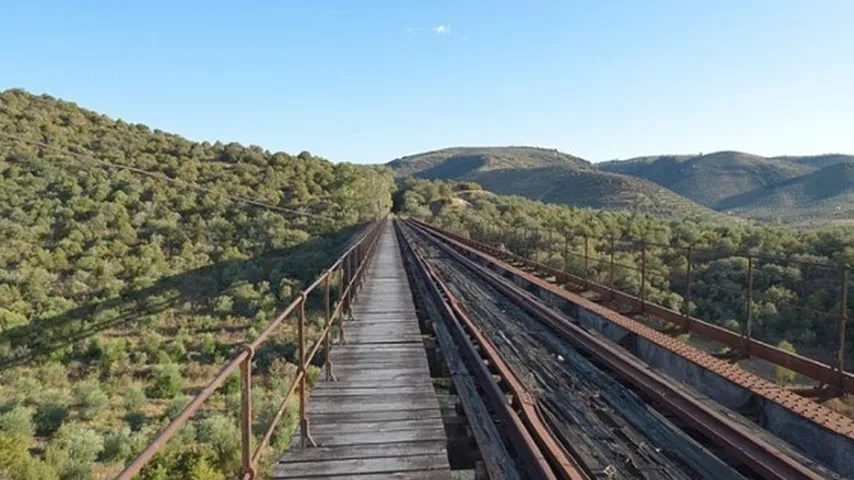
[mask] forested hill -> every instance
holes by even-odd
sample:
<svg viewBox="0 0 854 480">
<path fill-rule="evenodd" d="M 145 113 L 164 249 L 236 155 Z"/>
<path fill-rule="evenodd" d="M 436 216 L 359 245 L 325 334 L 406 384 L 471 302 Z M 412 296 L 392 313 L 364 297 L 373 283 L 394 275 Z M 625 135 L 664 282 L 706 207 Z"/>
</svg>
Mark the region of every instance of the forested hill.
<svg viewBox="0 0 854 480">
<path fill-rule="evenodd" d="M 719 214 L 652 182 L 630 176 L 601 171 L 595 166 L 584 160 L 555 150 L 527 147 L 479 147 L 475 148 L 452 148 L 400 158 L 389 163 L 398 177 L 414 176 L 419 178 L 477 182 L 488 190 L 501 194 L 522 196 L 540 201 L 599 209 L 632 211 L 666 217 L 719 217 Z"/>
<path fill-rule="evenodd" d="M 236 144 L 198 143 L 140 125 L 129 124 L 47 96 L 35 96 L 18 89 L 0 93 L 0 478 L 110 478 L 151 440 L 152 436 L 222 364 L 236 345 L 250 339 L 299 291 L 300 285 L 328 265 L 357 225 L 389 211 L 394 183 L 390 169 L 336 164 L 304 152 L 296 156 Z M 180 478 L 232 478 L 238 468 L 232 449 L 215 447 L 239 438 L 235 417 L 206 411 L 201 421 L 157 459 L 141 478 L 157 478 L 158 468 Z M 263 417 L 278 401 L 292 367 L 285 352 L 280 360 L 258 364 L 258 413 Z M 100 165 L 92 159 L 144 169 L 174 182 Z M 230 380 L 219 405 L 230 405 L 239 394 Z M 238 202 L 236 196 L 273 205 L 270 209 Z M 271 344 L 283 349 L 289 338 L 277 336 Z"/>
<path fill-rule="evenodd" d="M 701 155 L 662 155 L 607 162 L 598 165 L 601 170 L 629 175 L 655 182 L 703 205 L 722 211 L 730 211 L 761 220 L 777 219 L 789 222 L 824 220 L 851 219 L 851 199 L 854 194 L 854 185 L 844 165 L 854 165 L 854 156 L 837 154 L 804 156 L 766 157 L 733 151 L 724 151 Z M 811 185 L 815 193 L 809 195 L 800 185 Z"/>
</svg>

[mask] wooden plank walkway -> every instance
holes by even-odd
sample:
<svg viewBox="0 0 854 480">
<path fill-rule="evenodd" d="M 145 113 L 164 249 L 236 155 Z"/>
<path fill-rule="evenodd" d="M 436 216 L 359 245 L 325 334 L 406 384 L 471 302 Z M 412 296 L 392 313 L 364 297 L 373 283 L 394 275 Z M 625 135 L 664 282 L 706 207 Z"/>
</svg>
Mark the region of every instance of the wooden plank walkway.
<svg viewBox="0 0 854 480">
<path fill-rule="evenodd" d="M 338 382 L 320 381 L 311 394 L 308 407 L 311 434 L 318 447 L 300 449 L 298 432 L 291 447 L 273 468 L 271 479 L 313 478 L 384 479 L 395 478 L 418 479 L 451 479 L 446 438 L 439 404 L 434 391 L 408 282 L 393 227 L 389 226 L 382 236 L 357 304 L 352 308 L 355 320 L 346 324 L 346 345 L 334 345 L 331 357 Z"/>
</svg>

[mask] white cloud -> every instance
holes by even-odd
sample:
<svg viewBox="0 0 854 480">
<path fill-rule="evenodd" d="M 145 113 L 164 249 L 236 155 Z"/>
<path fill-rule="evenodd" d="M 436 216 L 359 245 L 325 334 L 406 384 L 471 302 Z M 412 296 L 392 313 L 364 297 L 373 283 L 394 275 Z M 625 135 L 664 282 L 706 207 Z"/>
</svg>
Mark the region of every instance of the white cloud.
<svg viewBox="0 0 854 480">
<path fill-rule="evenodd" d="M 443 35 L 450 34 L 452 31 L 452 27 L 449 25 L 441 24 L 436 26 L 431 29 L 432 32 L 438 35 Z"/>
</svg>

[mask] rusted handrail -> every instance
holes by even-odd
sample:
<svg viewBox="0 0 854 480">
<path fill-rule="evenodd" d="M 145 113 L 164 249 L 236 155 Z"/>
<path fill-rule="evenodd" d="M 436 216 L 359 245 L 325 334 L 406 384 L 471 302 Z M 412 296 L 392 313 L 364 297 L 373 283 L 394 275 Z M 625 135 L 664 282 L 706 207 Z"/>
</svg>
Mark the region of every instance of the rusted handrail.
<svg viewBox="0 0 854 480">
<path fill-rule="evenodd" d="M 357 288 L 361 285 L 366 267 L 372 257 L 381 233 L 387 224 L 387 217 L 377 221 L 351 246 L 342 253 L 330 267 L 325 270 L 252 341 L 242 346 L 240 350 L 172 421 L 161 430 L 149 446 L 117 476 L 118 480 L 132 479 L 197 411 L 235 370 L 239 370 L 241 377 L 241 421 L 242 479 L 251 480 L 256 476 L 258 463 L 289 403 L 296 392 L 300 391 L 300 430 L 302 446 L 311 443 L 307 410 L 307 369 L 322 346 L 327 350 L 324 367 L 328 378 L 333 377 L 328 351 L 331 347 L 332 326 L 335 320 L 351 314 L 350 310 Z M 277 327 L 295 311 L 299 312 L 298 336 L 300 365 L 291 385 L 270 425 L 253 452 L 251 444 L 253 438 L 251 405 L 252 399 L 251 363 L 255 353 L 265 342 Z M 308 296 L 318 288 L 323 288 L 325 322 L 321 335 L 307 355 L 304 327 L 306 318 L 305 308 Z M 338 299 L 331 305 L 331 290 L 332 277 L 341 274 L 341 287 Z M 344 325 L 342 321 L 339 327 L 342 342 Z"/>
</svg>

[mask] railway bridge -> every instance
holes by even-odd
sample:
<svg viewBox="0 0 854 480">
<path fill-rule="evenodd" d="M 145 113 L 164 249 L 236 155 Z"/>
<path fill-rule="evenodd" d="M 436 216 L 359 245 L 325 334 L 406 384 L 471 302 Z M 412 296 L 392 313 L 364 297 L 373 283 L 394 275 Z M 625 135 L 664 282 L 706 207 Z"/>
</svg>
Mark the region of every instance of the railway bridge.
<svg viewBox="0 0 854 480">
<path fill-rule="evenodd" d="M 203 405 L 232 372 L 241 372 L 242 478 L 470 479 L 717 478 L 854 478 L 854 421 L 803 395 L 784 389 L 654 325 L 671 322 L 722 343 L 745 350 L 826 384 L 832 378 L 841 394 L 854 390 L 850 375 L 747 338 L 728 337 L 700 319 L 688 318 L 597 283 L 546 266 L 493 245 L 485 245 L 416 221 L 395 219 L 376 222 L 252 342 L 246 345 L 118 478 L 132 478 Z M 277 327 L 290 320 L 298 324 L 298 371 L 276 417 L 264 432 L 253 432 L 252 391 L 252 357 Z M 298 426 L 285 453 L 269 457 L 269 444 L 291 401 L 298 402 Z M 313 339 L 305 332 L 306 310 L 322 311 L 324 323 Z M 307 370 L 314 364 L 323 369 L 312 388 Z"/>
</svg>

